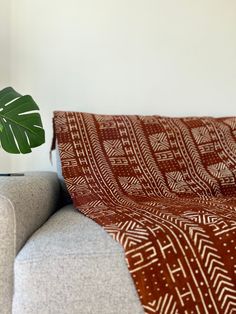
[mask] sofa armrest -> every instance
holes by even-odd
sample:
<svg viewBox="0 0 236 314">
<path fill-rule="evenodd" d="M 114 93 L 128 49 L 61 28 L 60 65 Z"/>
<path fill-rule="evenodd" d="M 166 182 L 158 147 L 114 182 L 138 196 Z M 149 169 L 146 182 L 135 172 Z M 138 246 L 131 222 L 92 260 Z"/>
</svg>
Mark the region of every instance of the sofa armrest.
<svg viewBox="0 0 236 314">
<path fill-rule="evenodd" d="M 37 172 L 33 173 L 28 173 L 24 176 L 14 177 L 1 177 L 0 180 L 0 305 L 1 313 L 11 314 L 11 309 L 13 290 L 13 274 L 14 260 L 16 255 L 29 237 L 44 223 L 57 208 L 59 204 L 60 185 L 56 173 L 48 172 Z"/>
</svg>

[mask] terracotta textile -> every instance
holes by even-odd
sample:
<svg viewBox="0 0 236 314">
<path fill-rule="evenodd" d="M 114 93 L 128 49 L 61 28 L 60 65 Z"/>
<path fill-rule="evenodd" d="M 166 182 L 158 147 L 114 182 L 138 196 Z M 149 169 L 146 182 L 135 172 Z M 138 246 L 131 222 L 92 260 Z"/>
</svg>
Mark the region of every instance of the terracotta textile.
<svg viewBox="0 0 236 314">
<path fill-rule="evenodd" d="M 173 118 L 154 116 L 117 116 L 70 112 L 55 112 L 54 117 L 55 133 L 58 144 L 64 177 L 75 206 L 83 213 L 97 222 L 116 240 L 124 247 L 127 263 L 145 313 L 172 314 L 197 314 L 214 313 L 231 314 L 236 313 L 236 117 L 220 118 L 201 117 Z"/>
</svg>

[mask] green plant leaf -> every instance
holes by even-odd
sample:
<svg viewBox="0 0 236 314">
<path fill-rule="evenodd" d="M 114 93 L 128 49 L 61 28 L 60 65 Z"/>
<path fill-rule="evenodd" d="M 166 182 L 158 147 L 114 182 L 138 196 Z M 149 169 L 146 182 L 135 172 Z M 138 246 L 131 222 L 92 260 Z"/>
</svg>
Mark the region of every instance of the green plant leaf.
<svg viewBox="0 0 236 314">
<path fill-rule="evenodd" d="M 8 87 L 0 91 L 0 142 L 3 149 L 8 152 L 16 154 L 23 153 L 23 154 L 30 153 L 32 148 L 39 146 L 45 142 L 45 134 L 42 123 L 40 115 L 37 111 L 39 110 L 37 105 L 31 96 L 27 95 L 23 96 L 18 93 L 11 87 Z"/>
</svg>

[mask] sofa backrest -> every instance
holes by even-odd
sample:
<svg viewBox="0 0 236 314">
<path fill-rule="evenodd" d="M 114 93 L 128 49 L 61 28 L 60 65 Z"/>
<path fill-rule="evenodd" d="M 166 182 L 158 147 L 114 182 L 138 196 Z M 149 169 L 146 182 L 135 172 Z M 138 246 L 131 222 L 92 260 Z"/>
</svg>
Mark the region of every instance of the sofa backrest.
<svg viewBox="0 0 236 314">
<path fill-rule="evenodd" d="M 155 116 L 126 116 L 102 115 L 74 112 L 55 112 L 56 134 L 62 159 L 63 172 L 67 173 L 67 182 L 69 189 L 72 194 L 78 191 L 85 199 L 88 192 L 96 199 L 97 195 L 96 189 L 89 188 L 90 176 L 99 182 L 109 175 L 110 180 L 114 183 L 113 190 L 119 193 L 124 193 L 129 197 L 134 197 L 134 193 L 138 194 L 140 201 L 145 201 L 149 194 L 172 197 L 179 196 L 183 197 L 196 196 L 231 196 L 236 194 L 236 117 L 223 118 L 197 117 L 174 118 Z"/>
</svg>

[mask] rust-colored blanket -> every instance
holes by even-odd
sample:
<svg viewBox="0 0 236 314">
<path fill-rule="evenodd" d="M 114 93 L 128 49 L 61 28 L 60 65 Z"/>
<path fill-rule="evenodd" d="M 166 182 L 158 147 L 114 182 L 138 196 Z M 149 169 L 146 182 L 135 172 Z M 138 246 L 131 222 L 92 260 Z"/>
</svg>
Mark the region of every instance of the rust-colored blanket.
<svg viewBox="0 0 236 314">
<path fill-rule="evenodd" d="M 212 313 L 231 314 L 236 313 L 236 118 L 209 118 L 205 117 L 171 118 L 155 116 L 124 116 L 96 115 L 86 113 L 66 112 L 55 112 L 54 119 L 56 136 L 59 149 L 64 177 L 75 206 L 83 213 L 105 228 L 107 232 L 123 246 L 129 270 L 133 279 L 145 313 L 172 314 L 201 314 Z"/>
</svg>

